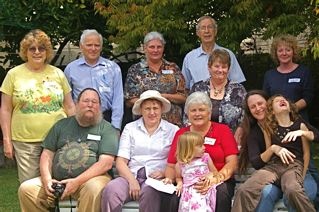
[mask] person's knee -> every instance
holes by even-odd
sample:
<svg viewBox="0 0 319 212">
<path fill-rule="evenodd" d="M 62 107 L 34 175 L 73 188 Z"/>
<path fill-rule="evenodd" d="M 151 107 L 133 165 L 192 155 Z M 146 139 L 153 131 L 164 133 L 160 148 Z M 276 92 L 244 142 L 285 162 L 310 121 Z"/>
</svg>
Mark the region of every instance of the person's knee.
<svg viewBox="0 0 319 212">
<path fill-rule="evenodd" d="M 156 205 L 160 206 L 161 199 L 160 192 L 159 192 L 153 188 L 149 186 L 145 186 L 141 191 L 140 198 L 139 197 L 140 206 L 142 207 L 146 205 L 149 205 L 150 203 L 155 206 Z"/>
<path fill-rule="evenodd" d="M 24 182 L 25 183 L 22 183 L 19 187 L 18 192 L 18 196 L 21 197 L 25 197 L 28 192 L 29 194 L 30 188 L 31 190 L 30 184 L 28 184 Z"/>
<path fill-rule="evenodd" d="M 282 197 L 282 193 L 280 189 L 277 186 L 270 184 L 268 185 L 267 185 L 262 189 L 262 193 L 260 194 L 262 194 L 261 198 L 264 199 L 266 199 L 275 203 L 277 201 Z"/>
</svg>

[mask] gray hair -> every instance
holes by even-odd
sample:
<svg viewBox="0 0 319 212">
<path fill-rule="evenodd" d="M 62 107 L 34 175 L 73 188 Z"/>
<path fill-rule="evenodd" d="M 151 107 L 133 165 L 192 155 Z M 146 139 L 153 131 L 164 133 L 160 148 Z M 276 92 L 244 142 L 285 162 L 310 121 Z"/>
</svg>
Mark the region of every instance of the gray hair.
<svg viewBox="0 0 319 212">
<path fill-rule="evenodd" d="M 80 39 L 80 43 L 83 44 L 84 44 L 84 42 L 87 36 L 94 35 L 98 36 L 100 40 L 101 48 L 103 45 L 103 39 L 101 34 L 99 33 L 94 29 L 87 29 L 83 31 L 81 36 Z"/>
<path fill-rule="evenodd" d="M 155 31 L 151 31 L 153 32 L 150 32 L 147 34 L 146 35 L 144 38 L 144 45 L 148 45 L 146 44 L 152 40 L 156 40 L 155 39 L 159 40 L 164 46 L 166 44 L 166 40 L 165 42 L 163 35 L 160 33 Z"/>
<path fill-rule="evenodd" d="M 210 16 L 206 15 L 201 17 L 200 17 L 197 22 L 196 26 L 196 30 L 197 32 L 200 28 L 200 25 L 201 21 L 206 20 L 204 19 L 208 19 L 212 21 L 213 23 L 213 24 L 215 31 L 217 28 L 217 24 L 215 19 Z"/>
<path fill-rule="evenodd" d="M 185 107 L 184 109 L 185 113 L 187 113 L 190 106 L 194 104 L 202 104 L 207 105 L 208 108 L 211 113 L 212 109 L 212 105 L 211 100 L 206 93 L 197 91 L 188 96 L 185 103 Z"/>
</svg>

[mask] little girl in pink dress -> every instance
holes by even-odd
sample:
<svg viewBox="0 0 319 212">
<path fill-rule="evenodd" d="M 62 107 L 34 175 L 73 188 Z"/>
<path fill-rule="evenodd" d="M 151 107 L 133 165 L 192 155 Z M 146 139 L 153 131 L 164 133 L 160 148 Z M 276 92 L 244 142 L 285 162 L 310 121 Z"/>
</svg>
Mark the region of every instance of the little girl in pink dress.
<svg viewBox="0 0 319 212">
<path fill-rule="evenodd" d="M 178 162 L 175 167 L 176 171 L 176 183 L 177 181 L 176 194 L 179 196 L 181 196 L 179 206 L 179 212 L 201 211 L 202 212 L 214 212 L 216 204 L 216 186 L 220 183 L 217 177 L 215 182 L 210 182 L 207 178 L 205 183 L 210 186 L 210 187 L 205 195 L 201 194 L 195 190 L 194 185 L 206 175 L 210 172 L 217 174 L 218 172 L 211 159 L 208 153 L 205 153 L 204 140 L 202 136 L 196 133 L 192 132 L 187 132 L 180 136 L 177 148 L 176 154 Z"/>
</svg>

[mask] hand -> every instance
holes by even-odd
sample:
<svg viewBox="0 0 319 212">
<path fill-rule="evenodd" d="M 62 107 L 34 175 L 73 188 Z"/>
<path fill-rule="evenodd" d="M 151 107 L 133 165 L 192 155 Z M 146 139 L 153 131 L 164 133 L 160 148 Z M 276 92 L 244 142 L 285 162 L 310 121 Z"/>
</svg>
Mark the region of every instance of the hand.
<svg viewBox="0 0 319 212">
<path fill-rule="evenodd" d="M 159 170 L 155 170 L 157 171 L 153 171 L 153 172 L 149 174 L 149 177 L 156 179 L 162 179 L 164 176 L 164 172 L 163 172 Z"/>
<path fill-rule="evenodd" d="M 283 143 L 287 143 L 293 141 L 294 141 L 298 138 L 296 137 L 300 137 L 303 136 L 303 131 L 301 130 L 295 130 L 297 131 L 292 131 L 288 132 L 284 138 L 281 142 Z"/>
<path fill-rule="evenodd" d="M 50 197 L 54 198 L 53 192 L 54 194 L 54 189 L 52 188 L 52 184 L 54 183 L 58 183 L 60 182 L 54 179 L 49 179 L 47 180 L 43 180 L 43 184 L 46 194 Z"/>
<path fill-rule="evenodd" d="M 183 186 L 182 182 L 181 182 L 177 184 L 176 189 L 176 194 L 179 198 L 182 192 L 182 184 Z"/>
<path fill-rule="evenodd" d="M 163 180 L 162 178 L 162 182 L 165 184 L 172 184 L 173 183 L 172 179 L 168 178 L 164 178 Z"/>
<path fill-rule="evenodd" d="M 63 193 L 61 197 L 62 201 L 65 197 L 67 197 L 75 193 L 78 189 L 80 185 L 76 179 L 75 178 L 71 178 L 69 179 L 63 180 L 59 183 L 65 184 L 65 188 Z"/>
<path fill-rule="evenodd" d="M 283 163 L 285 164 L 289 164 L 290 162 L 294 162 L 294 159 L 296 156 L 288 150 L 286 148 L 280 147 L 276 145 L 275 144 L 275 149 L 274 153 L 278 156 L 279 156 Z"/>
<path fill-rule="evenodd" d="M 129 182 L 129 192 L 130 196 L 133 200 L 137 200 L 139 199 L 140 191 L 140 186 L 137 180 L 135 179 L 131 182 Z"/>
<path fill-rule="evenodd" d="M 14 159 L 14 150 L 13 145 L 11 141 L 3 141 L 4 155 L 6 157 L 9 159 Z"/>
<path fill-rule="evenodd" d="M 55 197 L 53 193 L 54 193 L 54 189 L 52 189 L 52 184 L 54 183 L 58 183 L 58 181 L 54 179 L 46 179 L 48 180 L 41 179 L 43 180 L 43 184 L 42 182 L 45 191 L 47 195 L 48 196 L 46 202 L 47 200 L 47 202 L 50 207 L 54 207 Z"/>
<path fill-rule="evenodd" d="M 194 188 L 196 190 L 203 195 L 207 194 L 207 193 L 211 186 L 211 180 L 210 180 L 208 175 L 206 176 L 201 177 L 197 183 L 195 183 Z"/>
<path fill-rule="evenodd" d="M 241 144 L 241 142 L 244 132 L 243 134 L 243 129 L 240 125 L 236 130 L 234 136 L 234 137 L 236 141 L 238 146 L 242 145 Z"/>
</svg>

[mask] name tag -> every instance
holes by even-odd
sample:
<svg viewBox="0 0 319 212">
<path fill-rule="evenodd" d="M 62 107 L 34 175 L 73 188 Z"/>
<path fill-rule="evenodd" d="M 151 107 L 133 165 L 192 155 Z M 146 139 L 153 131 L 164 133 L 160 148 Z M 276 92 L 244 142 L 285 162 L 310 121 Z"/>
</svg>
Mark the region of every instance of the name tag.
<svg viewBox="0 0 319 212">
<path fill-rule="evenodd" d="M 107 93 L 111 91 L 111 88 L 107 86 L 101 86 L 100 85 L 99 90 L 101 93 L 106 92 Z"/>
<path fill-rule="evenodd" d="M 162 74 L 173 74 L 174 73 L 173 70 L 162 70 Z"/>
<path fill-rule="evenodd" d="M 300 82 L 300 78 L 290 78 L 289 80 L 288 78 L 288 83 L 295 83 L 298 82 L 296 83 Z"/>
<path fill-rule="evenodd" d="M 87 139 L 90 140 L 100 141 L 101 140 L 101 136 L 100 135 L 96 135 L 88 134 Z"/>
<path fill-rule="evenodd" d="M 213 145 L 215 144 L 216 139 L 212 138 L 205 137 L 204 142 L 204 144 Z"/>
</svg>

